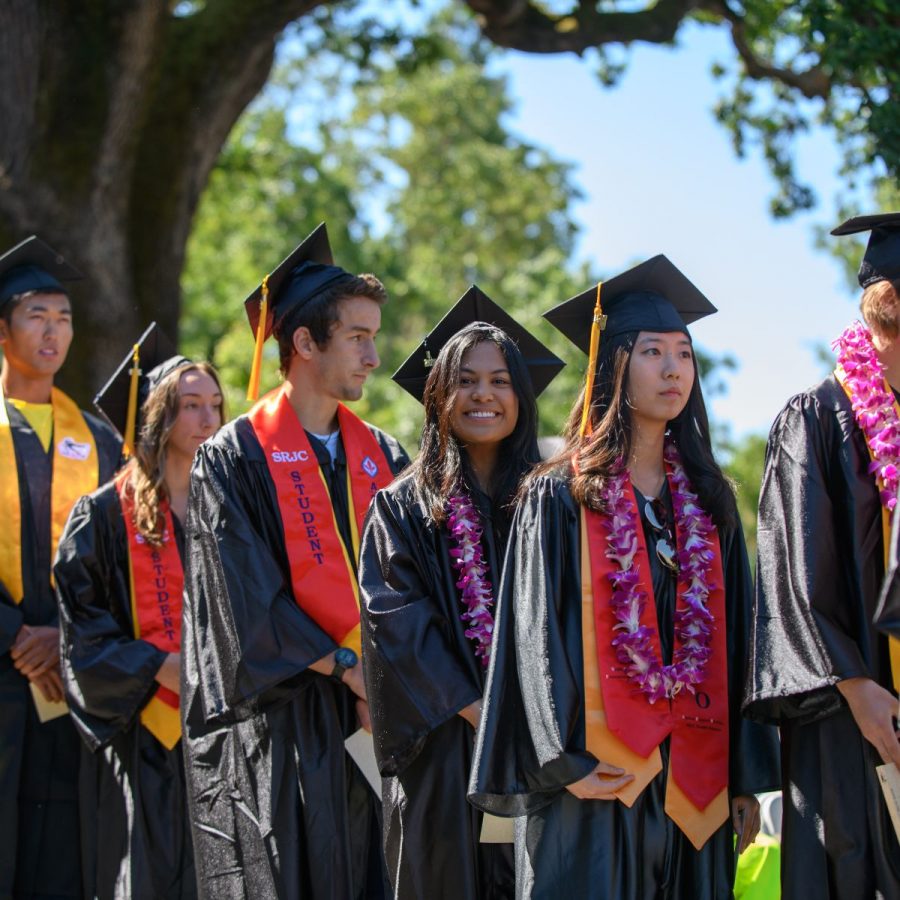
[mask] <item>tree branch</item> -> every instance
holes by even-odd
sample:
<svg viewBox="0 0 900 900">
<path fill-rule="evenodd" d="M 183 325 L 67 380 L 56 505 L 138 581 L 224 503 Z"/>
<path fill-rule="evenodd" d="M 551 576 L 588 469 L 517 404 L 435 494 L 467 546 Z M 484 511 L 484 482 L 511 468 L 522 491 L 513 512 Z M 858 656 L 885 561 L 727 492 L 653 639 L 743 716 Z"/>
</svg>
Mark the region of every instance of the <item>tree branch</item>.
<svg viewBox="0 0 900 900">
<path fill-rule="evenodd" d="M 724 2 L 718 3 L 713 2 L 710 6 L 730 24 L 733 44 L 745 67 L 746 73 L 751 79 L 777 81 L 800 91 L 807 99 L 821 98 L 826 100 L 830 94 L 831 82 L 827 73 L 820 67 L 813 67 L 799 72 L 792 69 L 775 66 L 757 56 L 750 45 L 743 19 Z"/>
<path fill-rule="evenodd" d="M 743 18 L 730 8 L 725 0 L 662 0 L 646 9 L 627 13 L 598 11 L 594 0 L 580 0 L 570 13 L 561 15 L 548 14 L 527 0 L 464 0 L 479 18 L 484 36 L 498 45 L 526 52 L 549 54 L 567 52 L 581 54 L 587 49 L 615 43 L 626 44 L 633 42 L 666 43 L 673 40 L 680 25 L 691 12 L 701 9 L 721 18 L 730 24 L 733 43 L 749 77 L 756 80 L 773 80 L 796 89 L 808 98 L 828 98 L 830 91 L 830 78 L 824 69 L 816 67 L 801 71 L 775 66 L 760 57 L 752 50 Z"/>
<path fill-rule="evenodd" d="M 661 0 L 652 7 L 635 12 L 599 12 L 593 3 L 581 1 L 570 14 L 554 15 L 545 12 L 526 0 L 464 0 L 479 18 L 484 36 L 498 45 L 527 52 L 544 54 L 568 52 L 581 54 L 588 49 L 612 43 L 628 44 L 633 42 L 666 43 L 673 40 L 680 25 L 688 14 L 700 5 L 700 0 Z"/>
<path fill-rule="evenodd" d="M 198 14 L 182 18 L 170 17 L 157 63 L 154 99 L 144 129 L 132 191 L 132 219 L 133 265 L 140 305 L 149 312 L 162 306 L 160 317 L 167 328 L 174 329 L 179 303 L 176 281 L 156 263 L 164 258 L 177 275 L 183 264 L 186 244 L 197 204 L 222 147 L 239 116 L 262 89 L 270 73 L 278 38 L 285 26 L 322 4 L 326 0 L 210 0 Z"/>
</svg>

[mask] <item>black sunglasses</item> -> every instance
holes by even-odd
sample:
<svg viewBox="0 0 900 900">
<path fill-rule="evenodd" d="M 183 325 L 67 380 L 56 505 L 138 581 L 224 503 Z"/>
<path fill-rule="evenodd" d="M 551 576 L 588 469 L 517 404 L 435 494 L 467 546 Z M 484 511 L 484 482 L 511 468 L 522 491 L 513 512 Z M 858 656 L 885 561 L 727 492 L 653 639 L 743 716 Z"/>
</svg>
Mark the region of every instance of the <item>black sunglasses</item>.
<svg viewBox="0 0 900 900">
<path fill-rule="evenodd" d="M 670 572 L 677 575 L 679 570 L 673 536 L 669 525 L 666 507 L 659 498 L 646 499 L 644 510 L 645 517 L 651 528 L 657 535 L 662 535 L 656 541 L 656 553 L 659 560 Z"/>
</svg>

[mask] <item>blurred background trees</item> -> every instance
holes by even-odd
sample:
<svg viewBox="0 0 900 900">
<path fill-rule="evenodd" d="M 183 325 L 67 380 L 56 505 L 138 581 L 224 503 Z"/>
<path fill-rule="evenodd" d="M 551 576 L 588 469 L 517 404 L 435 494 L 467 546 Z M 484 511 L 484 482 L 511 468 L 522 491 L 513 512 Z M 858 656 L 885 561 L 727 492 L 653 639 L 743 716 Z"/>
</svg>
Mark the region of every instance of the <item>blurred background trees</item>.
<svg viewBox="0 0 900 900">
<path fill-rule="evenodd" d="M 867 178 L 885 208 L 896 207 L 900 152 L 899 67 L 900 13 L 895 0 L 661 0 L 646 3 L 620 0 L 410 0 L 387 5 L 364 0 L 71 0 L 4 0 L 0 16 L 0 247 L 37 232 L 82 267 L 89 279 L 76 290 L 79 336 L 66 372 L 66 385 L 85 403 L 123 353 L 123 344 L 156 318 L 187 353 L 212 359 L 221 369 L 238 412 L 250 356 L 250 337 L 240 301 L 319 221 L 327 220 L 337 261 L 350 270 L 377 272 L 392 294 L 384 315 L 383 370 L 390 372 L 469 284 L 475 281 L 571 363 L 541 402 L 546 431 L 556 431 L 582 378 L 580 360 L 538 314 L 606 274 L 570 264 L 577 231 L 571 209 L 579 193 L 567 165 L 508 130 L 508 87 L 489 65 L 498 48 L 581 55 L 606 87 L 617 84 L 636 42 L 672 44 L 687 21 L 729 30 L 734 55 L 712 67 L 725 91 L 715 113 L 740 155 L 759 147 L 773 175 L 772 214 L 785 217 L 817 202 L 795 164 L 795 139 L 816 122 L 829 128 L 841 150 L 848 189 Z M 415 446 L 419 409 L 382 378 L 368 390 L 362 413 Z M 735 444 L 721 427 L 717 436 L 739 487 L 746 526 L 752 526 L 764 442 L 754 436 Z M 724 390 L 731 359 L 702 356 L 708 388 Z M 264 384 L 275 384 L 274 348 L 270 347 Z M 858 253 L 843 245 L 849 272 Z"/>
</svg>

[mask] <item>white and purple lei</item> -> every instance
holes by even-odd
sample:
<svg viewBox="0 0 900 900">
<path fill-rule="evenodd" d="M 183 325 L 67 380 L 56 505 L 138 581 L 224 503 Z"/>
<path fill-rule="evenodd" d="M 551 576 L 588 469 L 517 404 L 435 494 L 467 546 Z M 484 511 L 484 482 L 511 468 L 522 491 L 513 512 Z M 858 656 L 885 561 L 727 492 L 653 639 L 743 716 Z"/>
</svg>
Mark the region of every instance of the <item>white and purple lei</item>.
<svg viewBox="0 0 900 900">
<path fill-rule="evenodd" d="M 482 552 L 481 539 L 483 528 L 481 516 L 466 492 L 459 491 L 447 500 L 447 527 L 455 546 L 450 551 L 453 566 L 457 569 L 460 577 L 456 584 L 461 593 L 460 599 L 465 608 L 460 617 L 466 625 L 465 637 L 475 642 L 475 654 L 485 669 L 489 665 L 494 620 L 491 610 L 494 604 L 491 584 L 487 576 L 488 568 Z"/>
<path fill-rule="evenodd" d="M 849 395 L 856 423 L 863 433 L 873 458 L 868 471 L 876 474 L 881 483 L 880 498 L 885 509 L 892 511 L 897 503 L 897 491 L 900 480 L 900 424 L 893 395 L 886 385 L 883 367 L 875 352 L 870 333 L 860 322 L 854 322 L 833 343 L 843 375 L 843 381 Z"/>
<path fill-rule="evenodd" d="M 697 495 L 693 492 L 674 443 L 668 439 L 663 456 L 670 467 L 673 504 L 676 519 L 679 599 L 674 616 L 675 648 L 671 665 L 663 665 L 653 648 L 652 638 L 656 634 L 655 615 L 652 626 L 641 625 L 641 616 L 647 601 L 647 594 L 638 588 L 640 573 L 635 558 L 639 544 L 637 530 L 640 526 L 629 485 L 629 475 L 626 469 L 606 481 L 602 495 L 604 505 L 603 524 L 607 532 L 608 558 L 618 563 L 619 569 L 608 576 L 614 588 L 609 601 L 616 623 L 613 628 L 618 634 L 612 641 L 615 653 L 629 679 L 644 693 L 651 704 L 663 698 L 672 699 L 685 688 L 692 693 L 703 681 L 712 651 L 711 644 L 715 621 L 706 604 L 710 592 L 715 586 L 712 582 L 712 568 L 715 557 L 711 536 L 716 532 L 713 522 L 700 506 Z"/>
</svg>

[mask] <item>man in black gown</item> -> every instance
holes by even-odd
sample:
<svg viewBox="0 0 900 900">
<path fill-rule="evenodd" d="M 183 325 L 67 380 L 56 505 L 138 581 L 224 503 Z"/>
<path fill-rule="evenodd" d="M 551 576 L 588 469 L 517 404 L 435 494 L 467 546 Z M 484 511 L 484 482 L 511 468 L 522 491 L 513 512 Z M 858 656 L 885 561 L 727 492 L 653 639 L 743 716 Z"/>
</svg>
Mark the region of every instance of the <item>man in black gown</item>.
<svg viewBox="0 0 900 900">
<path fill-rule="evenodd" d="M 895 733 L 897 677 L 889 642 L 872 625 L 885 568 L 887 511 L 873 467 L 873 454 L 849 398 L 845 366 L 840 366 L 832 376 L 788 401 L 773 425 L 768 444 L 759 511 L 757 596 L 746 712 L 755 718 L 781 725 L 784 804 L 782 868 L 783 897 L 810 899 L 900 897 L 900 852 L 874 769 L 882 762 L 900 763 L 900 750 Z M 858 278 L 865 291 L 861 306 L 882 371 L 868 373 L 873 383 L 884 384 L 886 398 L 900 386 L 900 324 L 900 213 L 852 219 L 831 233 L 845 234 L 874 229 Z"/>
<path fill-rule="evenodd" d="M 0 345 L 3 349 L 0 408 L 0 498 L 5 522 L 0 568 L 0 780 L 0 897 L 81 897 L 77 788 L 79 739 L 67 714 L 41 722 L 36 705 L 40 700 L 61 701 L 57 607 L 51 583 L 51 563 L 63 524 L 75 500 L 112 476 L 120 456 L 119 443 L 108 426 L 81 410 L 54 386 L 54 377 L 65 360 L 72 338 L 72 309 L 64 283 L 81 275 L 41 241 L 33 236 L 0 257 Z"/>
<path fill-rule="evenodd" d="M 360 666 L 356 558 L 361 522 L 376 483 L 386 484 L 409 460 L 396 440 L 353 416 L 341 402 L 360 398 L 365 378 L 379 362 L 374 343 L 385 290 L 373 276 L 354 276 L 333 264 L 323 224 L 265 280 L 246 302 L 259 344 L 274 329 L 286 381 L 247 414 L 226 426 L 200 449 L 194 467 L 186 530 L 187 558 L 182 640 L 182 703 L 190 810 L 200 891 L 206 897 L 352 898 L 381 895 L 383 879 L 375 796 L 345 752 L 343 740 L 369 718 Z M 348 616 L 337 625 L 329 615 L 339 609 Z M 356 489 L 365 476 L 365 503 Z"/>
</svg>

